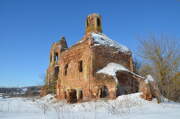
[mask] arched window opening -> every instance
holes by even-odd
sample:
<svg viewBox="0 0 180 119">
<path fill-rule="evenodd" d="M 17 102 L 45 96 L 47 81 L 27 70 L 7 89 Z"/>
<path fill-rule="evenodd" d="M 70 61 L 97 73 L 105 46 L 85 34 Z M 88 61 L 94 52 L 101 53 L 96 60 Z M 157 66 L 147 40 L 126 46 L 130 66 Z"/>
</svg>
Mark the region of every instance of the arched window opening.
<svg viewBox="0 0 180 119">
<path fill-rule="evenodd" d="M 59 53 L 55 53 L 55 54 L 54 58 L 55 56 L 54 60 L 57 64 L 58 61 L 58 57 L 59 59 L 58 54 Z"/>
<path fill-rule="evenodd" d="M 76 89 L 71 89 L 68 91 L 67 102 L 72 103 L 76 103 L 77 101 L 77 93 Z"/>
<path fill-rule="evenodd" d="M 82 100 L 83 98 L 83 94 L 82 90 L 80 90 L 79 95 L 79 99 Z"/>
<path fill-rule="evenodd" d="M 97 26 L 100 26 L 101 25 L 100 20 L 101 19 L 97 18 Z"/>
<path fill-rule="evenodd" d="M 109 96 L 109 91 L 107 87 L 106 86 L 102 86 L 104 87 L 100 88 L 100 98 L 104 98 L 108 96 Z"/>
<path fill-rule="evenodd" d="M 83 61 L 81 61 L 83 60 L 79 61 L 79 67 L 78 65 L 79 69 L 79 72 L 83 72 Z"/>
<path fill-rule="evenodd" d="M 64 70 L 64 75 L 66 76 L 67 75 L 68 65 L 69 64 L 66 64 Z"/>
</svg>

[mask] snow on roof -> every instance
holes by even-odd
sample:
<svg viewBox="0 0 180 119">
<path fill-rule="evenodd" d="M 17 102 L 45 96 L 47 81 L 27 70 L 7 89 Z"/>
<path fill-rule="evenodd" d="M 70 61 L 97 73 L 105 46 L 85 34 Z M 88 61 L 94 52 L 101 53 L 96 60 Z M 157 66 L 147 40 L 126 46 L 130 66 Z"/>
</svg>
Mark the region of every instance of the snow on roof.
<svg viewBox="0 0 180 119">
<path fill-rule="evenodd" d="M 115 63 L 108 63 L 110 64 L 106 64 L 108 65 L 106 66 L 100 70 L 96 72 L 98 73 L 102 73 L 114 76 L 116 76 L 116 72 L 119 71 L 130 71 L 123 66 L 119 64 Z"/>
<path fill-rule="evenodd" d="M 130 71 L 126 68 L 123 66 L 119 64 L 115 63 L 112 62 L 112 63 L 107 64 L 106 66 L 98 71 L 96 72 L 98 73 L 102 73 L 110 75 L 115 77 L 116 76 L 116 72 L 119 71 L 124 71 L 128 72 L 133 75 L 140 78 L 144 79 L 145 78 L 135 73 Z"/>
<path fill-rule="evenodd" d="M 92 32 L 91 34 L 94 39 L 95 44 L 96 46 L 99 45 L 103 45 L 113 47 L 124 53 L 128 53 L 128 54 L 132 52 L 128 49 L 130 48 L 127 48 L 127 47 L 116 42 L 111 39 L 104 34 L 102 33 L 96 33 Z"/>
<path fill-rule="evenodd" d="M 155 81 L 154 80 L 152 76 L 151 75 L 147 75 L 145 81 L 147 83 Z"/>
</svg>

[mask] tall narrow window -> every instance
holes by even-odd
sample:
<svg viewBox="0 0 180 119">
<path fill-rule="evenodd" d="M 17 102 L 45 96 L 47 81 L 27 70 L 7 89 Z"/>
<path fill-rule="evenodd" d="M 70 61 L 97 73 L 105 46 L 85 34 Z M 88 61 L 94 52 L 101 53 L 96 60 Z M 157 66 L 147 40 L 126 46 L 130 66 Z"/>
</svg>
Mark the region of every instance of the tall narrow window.
<svg viewBox="0 0 180 119">
<path fill-rule="evenodd" d="M 52 55 L 50 55 L 50 62 L 52 62 Z"/>
<path fill-rule="evenodd" d="M 101 19 L 97 18 L 97 26 L 100 26 L 101 25 L 100 20 Z"/>
<path fill-rule="evenodd" d="M 59 66 L 56 66 L 55 69 L 55 76 L 58 76 L 59 70 Z"/>
<path fill-rule="evenodd" d="M 88 20 L 86 20 L 86 21 L 86 25 L 88 28 L 89 24 Z"/>
<path fill-rule="evenodd" d="M 58 53 L 55 53 L 55 59 L 54 57 L 55 62 L 58 62 Z"/>
<path fill-rule="evenodd" d="M 68 65 L 67 63 L 64 68 L 64 75 L 67 75 Z"/>
<path fill-rule="evenodd" d="M 83 61 L 81 61 L 83 60 L 79 61 L 79 72 L 83 72 Z"/>
</svg>

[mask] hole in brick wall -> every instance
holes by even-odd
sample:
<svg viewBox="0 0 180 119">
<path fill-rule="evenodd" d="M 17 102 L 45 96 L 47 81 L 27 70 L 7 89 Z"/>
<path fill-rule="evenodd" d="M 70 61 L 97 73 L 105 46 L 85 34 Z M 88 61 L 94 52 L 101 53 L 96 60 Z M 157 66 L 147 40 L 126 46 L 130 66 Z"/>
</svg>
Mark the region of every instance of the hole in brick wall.
<svg viewBox="0 0 180 119">
<path fill-rule="evenodd" d="M 72 103 L 78 102 L 77 101 L 77 91 L 74 89 L 70 89 L 67 95 L 68 95 L 67 98 L 67 102 Z"/>
<path fill-rule="evenodd" d="M 65 90 L 64 93 L 64 98 L 67 99 L 67 94 Z"/>
<path fill-rule="evenodd" d="M 66 64 L 64 70 L 64 75 L 67 75 L 68 65 L 69 64 Z"/>
<path fill-rule="evenodd" d="M 58 53 L 55 53 L 54 60 L 57 64 L 58 61 Z"/>
<path fill-rule="evenodd" d="M 101 19 L 97 18 L 97 26 L 100 26 L 101 25 L 100 20 Z"/>
<path fill-rule="evenodd" d="M 83 94 L 82 90 L 80 90 L 79 95 L 79 99 L 83 99 Z"/>
<path fill-rule="evenodd" d="M 55 76 L 58 76 L 59 70 L 59 66 L 56 66 L 55 69 Z"/>
<path fill-rule="evenodd" d="M 106 86 L 102 86 L 104 87 L 100 88 L 100 98 L 104 98 L 108 96 L 109 94 L 108 88 Z"/>
<path fill-rule="evenodd" d="M 81 61 L 83 60 L 79 61 L 79 72 L 83 72 L 83 61 Z"/>
<path fill-rule="evenodd" d="M 127 72 L 117 72 L 117 77 L 119 84 L 119 86 L 117 88 L 116 95 L 118 96 L 120 95 L 133 93 L 138 92 L 138 88 L 139 84 L 136 78 L 132 77 L 134 76 L 130 74 Z"/>
</svg>

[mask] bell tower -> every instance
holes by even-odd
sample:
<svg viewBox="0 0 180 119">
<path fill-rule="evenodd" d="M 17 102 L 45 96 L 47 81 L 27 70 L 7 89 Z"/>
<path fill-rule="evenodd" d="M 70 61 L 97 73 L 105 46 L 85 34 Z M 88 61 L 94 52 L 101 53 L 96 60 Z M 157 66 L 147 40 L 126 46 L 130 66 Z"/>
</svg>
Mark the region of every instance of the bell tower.
<svg viewBox="0 0 180 119">
<path fill-rule="evenodd" d="M 102 28 L 101 17 L 100 15 L 93 13 L 95 14 L 91 14 L 87 17 L 86 22 L 86 34 L 92 32 L 102 32 Z"/>
</svg>

